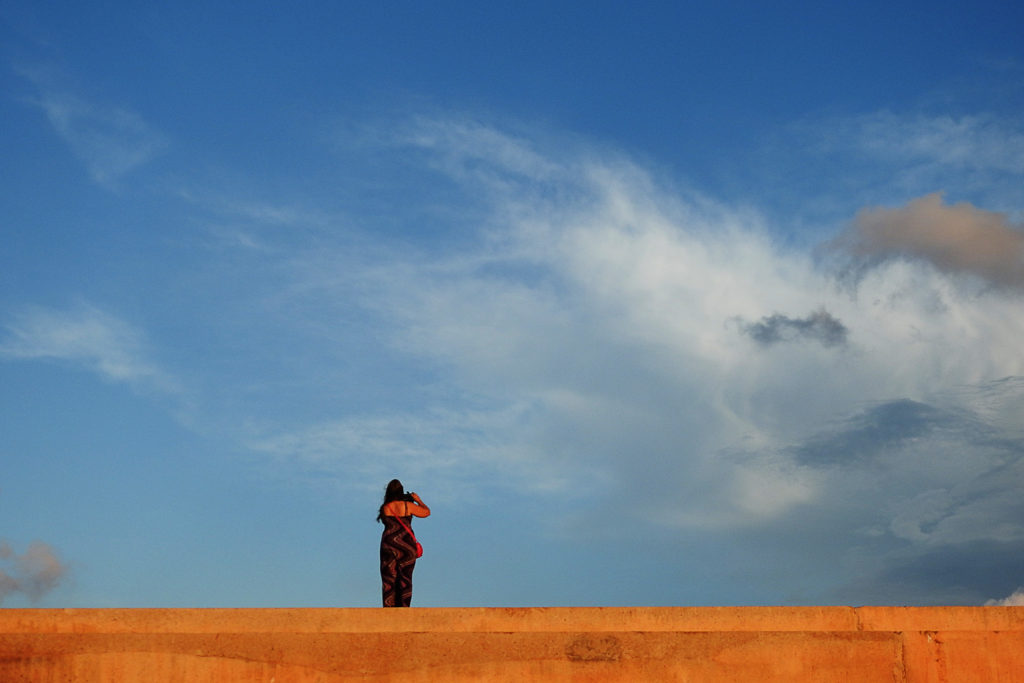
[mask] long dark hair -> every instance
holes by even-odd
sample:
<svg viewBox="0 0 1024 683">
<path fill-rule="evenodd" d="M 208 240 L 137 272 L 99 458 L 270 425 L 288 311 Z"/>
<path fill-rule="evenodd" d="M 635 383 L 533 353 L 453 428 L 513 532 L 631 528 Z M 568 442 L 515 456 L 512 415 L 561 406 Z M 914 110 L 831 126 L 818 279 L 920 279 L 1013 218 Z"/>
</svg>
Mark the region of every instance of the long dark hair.
<svg viewBox="0 0 1024 683">
<path fill-rule="evenodd" d="M 394 479 L 388 483 L 385 493 L 384 500 L 379 509 L 379 513 L 377 517 L 379 523 L 384 515 L 384 507 L 389 503 L 398 500 L 403 500 L 407 501 L 412 500 L 410 496 L 404 492 L 404 488 L 400 480 Z"/>
</svg>

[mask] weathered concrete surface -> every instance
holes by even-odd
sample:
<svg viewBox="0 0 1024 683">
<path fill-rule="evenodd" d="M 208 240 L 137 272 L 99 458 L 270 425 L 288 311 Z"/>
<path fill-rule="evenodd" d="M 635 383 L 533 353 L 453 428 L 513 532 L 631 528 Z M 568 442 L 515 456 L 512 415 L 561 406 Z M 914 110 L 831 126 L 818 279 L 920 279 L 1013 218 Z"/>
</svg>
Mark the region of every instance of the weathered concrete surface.
<svg viewBox="0 0 1024 683">
<path fill-rule="evenodd" d="M 518 680 L 619 681 L 907 681 L 913 683 L 1024 681 L 1024 607 L 735 607 L 711 608 L 416 608 L 404 610 L 362 609 L 0 609 L 0 683 L 84 683 L 200 681 L 326 683 L 352 680 L 455 681 Z"/>
</svg>

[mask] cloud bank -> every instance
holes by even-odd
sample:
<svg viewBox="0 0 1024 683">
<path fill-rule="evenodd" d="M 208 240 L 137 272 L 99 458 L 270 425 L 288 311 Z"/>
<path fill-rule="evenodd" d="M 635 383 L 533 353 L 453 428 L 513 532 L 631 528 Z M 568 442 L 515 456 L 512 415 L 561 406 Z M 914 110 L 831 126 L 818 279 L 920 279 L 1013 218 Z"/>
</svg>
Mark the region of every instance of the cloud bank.
<svg viewBox="0 0 1024 683">
<path fill-rule="evenodd" d="M 1024 486 L 1024 441 L 1019 409 L 1024 401 L 1024 358 L 1019 352 L 1024 316 L 1020 316 L 1018 233 L 1002 216 L 967 205 L 944 206 L 937 194 L 910 200 L 904 209 L 864 210 L 837 246 L 863 262 L 855 289 L 799 248 L 779 246 L 759 215 L 725 206 L 682 188 L 664 186 L 634 163 L 606 152 L 544 148 L 528 137 L 511 137 L 477 122 L 430 120 L 393 135 L 394 148 L 425 161 L 425 195 L 433 182 L 455 183 L 458 209 L 479 219 L 477 236 L 437 251 L 403 248 L 386 256 L 343 249 L 289 250 L 297 309 L 315 310 L 317 301 L 353 300 L 386 324 L 379 331 L 391 352 L 416 358 L 443 386 L 423 412 L 354 415 L 254 439 L 255 446 L 332 472 L 373 471 L 375 477 L 411 463 L 433 488 L 491 477 L 522 491 L 565 491 L 602 503 L 586 513 L 587 525 L 613 535 L 686 538 L 751 537 L 761 560 L 794 552 L 831 578 L 830 593 L 807 599 L 974 601 L 1020 583 L 1006 560 L 987 573 L 966 571 L 943 584 L 926 563 L 985 543 L 1006 559 L 1024 544 L 1019 492 Z M 1000 287 L 982 291 L 961 278 L 965 273 Z"/>
</svg>

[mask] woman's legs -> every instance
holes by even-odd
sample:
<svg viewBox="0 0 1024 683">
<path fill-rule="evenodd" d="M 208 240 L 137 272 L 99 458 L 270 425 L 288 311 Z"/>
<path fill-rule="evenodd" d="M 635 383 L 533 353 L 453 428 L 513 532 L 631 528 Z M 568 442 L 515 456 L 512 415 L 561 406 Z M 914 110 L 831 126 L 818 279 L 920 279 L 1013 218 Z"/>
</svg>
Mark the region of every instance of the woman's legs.
<svg viewBox="0 0 1024 683">
<path fill-rule="evenodd" d="M 398 572 L 399 565 L 397 557 L 391 548 L 381 547 L 381 560 L 382 596 L 383 607 L 397 607 L 402 606 L 400 595 L 400 582 Z"/>
<path fill-rule="evenodd" d="M 412 589 L 412 577 L 415 566 L 415 556 L 408 558 L 404 558 L 397 566 L 397 575 L 395 583 L 395 594 L 399 601 L 399 605 L 403 607 L 407 607 L 411 606 Z"/>
</svg>

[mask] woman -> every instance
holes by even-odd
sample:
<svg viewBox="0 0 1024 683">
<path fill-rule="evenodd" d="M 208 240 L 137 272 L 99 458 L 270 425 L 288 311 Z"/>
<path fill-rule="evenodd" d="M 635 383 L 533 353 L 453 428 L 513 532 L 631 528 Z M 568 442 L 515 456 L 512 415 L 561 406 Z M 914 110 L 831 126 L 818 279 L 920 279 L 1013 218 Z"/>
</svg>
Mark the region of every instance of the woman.
<svg viewBox="0 0 1024 683">
<path fill-rule="evenodd" d="M 412 517 L 429 517 L 430 510 L 416 493 L 405 493 L 402 483 L 394 478 L 387 486 L 383 503 L 380 507 L 377 519 L 384 524 L 380 548 L 383 607 L 409 607 L 411 603 L 412 585 L 412 576 L 416 560 L 416 544 L 410 533 Z"/>
</svg>

